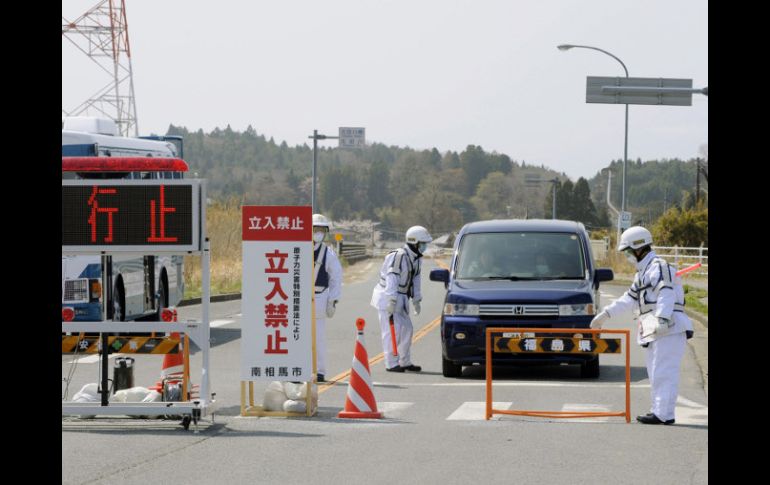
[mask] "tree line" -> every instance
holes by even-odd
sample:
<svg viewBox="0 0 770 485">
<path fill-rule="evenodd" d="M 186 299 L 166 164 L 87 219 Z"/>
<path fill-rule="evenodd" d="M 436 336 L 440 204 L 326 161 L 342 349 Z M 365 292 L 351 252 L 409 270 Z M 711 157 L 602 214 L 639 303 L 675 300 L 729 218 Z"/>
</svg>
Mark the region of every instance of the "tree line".
<svg viewBox="0 0 770 485">
<path fill-rule="evenodd" d="M 589 180 L 582 178 L 573 183 L 566 175 L 543 166 L 515 160 L 505 154 L 485 151 L 481 146 L 468 145 L 465 150 L 440 152 L 437 148 L 416 149 L 374 143 L 358 149 L 343 149 L 327 146 L 318 148 L 316 209 L 334 219 L 368 219 L 380 222 L 379 228 L 397 234 L 415 224 L 425 225 L 435 234 L 456 231 L 466 222 L 495 218 L 551 218 L 554 186 L 556 191 L 557 218 L 577 220 L 592 228 L 609 227 L 611 223 L 606 203 L 606 170 L 613 170 L 611 198 L 619 202 L 621 161 L 612 161 L 608 167 Z M 291 146 L 260 134 L 251 126 L 241 133 L 229 126 L 206 133 L 171 125 L 166 134 L 183 136 L 185 158 L 194 173 L 208 180 L 209 198 L 233 200 L 245 205 L 310 205 L 312 186 L 312 148 L 306 144 Z M 628 163 L 627 183 L 629 208 L 639 214 L 655 211 L 658 217 L 669 208 L 682 207 L 683 194 L 694 186 L 694 163 L 675 160 L 642 162 Z"/>
</svg>

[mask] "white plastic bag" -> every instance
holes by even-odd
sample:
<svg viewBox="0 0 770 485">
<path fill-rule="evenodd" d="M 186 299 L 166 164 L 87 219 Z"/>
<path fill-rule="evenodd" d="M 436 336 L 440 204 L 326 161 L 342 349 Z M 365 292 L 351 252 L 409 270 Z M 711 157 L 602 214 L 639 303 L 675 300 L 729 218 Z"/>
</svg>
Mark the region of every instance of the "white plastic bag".
<svg viewBox="0 0 770 485">
<path fill-rule="evenodd" d="M 122 403 L 135 402 L 155 402 L 160 401 L 160 394 L 155 391 L 152 391 L 144 387 L 138 386 L 127 389 L 119 390 L 110 398 L 110 402 L 118 402 Z"/>
<path fill-rule="evenodd" d="M 287 396 L 282 383 L 279 381 L 272 381 L 268 386 L 264 394 L 263 403 L 263 409 L 266 411 L 282 411 L 284 403 L 287 399 Z"/>
</svg>

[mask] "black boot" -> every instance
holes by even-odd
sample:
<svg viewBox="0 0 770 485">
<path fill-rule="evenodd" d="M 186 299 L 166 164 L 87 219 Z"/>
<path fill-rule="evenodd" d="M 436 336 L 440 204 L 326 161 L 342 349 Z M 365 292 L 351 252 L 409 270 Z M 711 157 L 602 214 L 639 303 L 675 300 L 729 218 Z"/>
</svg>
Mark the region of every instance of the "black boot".
<svg viewBox="0 0 770 485">
<path fill-rule="evenodd" d="M 408 371 L 419 372 L 421 371 L 421 366 L 418 366 L 411 364 L 408 366 L 404 367 L 404 369 Z"/>
<path fill-rule="evenodd" d="M 401 373 L 405 372 L 405 368 L 404 368 L 399 365 L 397 365 L 391 368 L 386 368 L 386 371 L 391 372 L 397 372 Z"/>
<path fill-rule="evenodd" d="M 641 416 L 637 416 L 637 421 L 643 424 L 659 424 L 670 425 L 675 423 L 675 419 L 672 419 L 665 421 L 660 420 L 658 417 L 651 413 L 646 414 L 648 415 Z"/>
</svg>

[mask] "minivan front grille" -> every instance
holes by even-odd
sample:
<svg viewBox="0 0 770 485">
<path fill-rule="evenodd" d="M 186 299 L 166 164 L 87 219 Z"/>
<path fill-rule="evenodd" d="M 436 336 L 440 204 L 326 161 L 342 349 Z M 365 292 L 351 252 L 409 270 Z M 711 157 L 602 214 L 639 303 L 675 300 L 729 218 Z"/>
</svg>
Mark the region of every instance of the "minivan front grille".
<svg viewBox="0 0 770 485">
<path fill-rule="evenodd" d="M 518 304 L 481 304 L 478 313 L 482 316 L 495 316 L 518 317 L 544 317 L 559 316 L 559 310 L 558 305 Z"/>
</svg>

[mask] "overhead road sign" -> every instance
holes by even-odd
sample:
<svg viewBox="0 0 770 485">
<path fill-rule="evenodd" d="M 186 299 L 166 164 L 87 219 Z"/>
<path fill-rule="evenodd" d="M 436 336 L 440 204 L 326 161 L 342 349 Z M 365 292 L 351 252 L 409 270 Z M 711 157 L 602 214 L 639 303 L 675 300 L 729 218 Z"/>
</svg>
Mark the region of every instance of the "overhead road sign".
<svg viewBox="0 0 770 485">
<path fill-rule="evenodd" d="M 363 148 L 365 145 L 365 127 L 339 127 L 339 148 Z"/>
<path fill-rule="evenodd" d="M 707 88 L 699 89 L 692 88 L 692 79 L 623 77 L 610 77 L 588 76 L 586 86 L 586 103 L 624 104 L 690 106 L 692 102 L 692 93 L 701 93 L 707 95 Z"/>
</svg>

